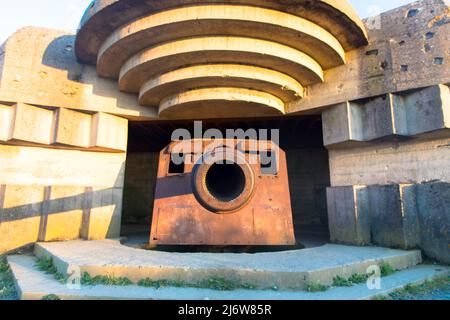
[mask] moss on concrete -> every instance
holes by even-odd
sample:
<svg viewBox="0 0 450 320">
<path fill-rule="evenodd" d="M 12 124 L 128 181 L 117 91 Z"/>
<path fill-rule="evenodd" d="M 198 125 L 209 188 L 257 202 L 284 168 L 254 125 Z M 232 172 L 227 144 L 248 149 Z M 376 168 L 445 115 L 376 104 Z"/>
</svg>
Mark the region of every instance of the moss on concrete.
<svg viewBox="0 0 450 320">
<path fill-rule="evenodd" d="M 92 276 L 85 272 L 82 276 L 81 279 L 81 284 L 84 285 L 96 285 L 117 286 L 124 286 L 133 285 L 134 283 L 129 279 L 124 277 L 102 276 Z"/>
<path fill-rule="evenodd" d="M 391 265 L 385 262 L 383 262 L 379 265 L 382 278 L 383 277 L 388 276 L 392 274 L 393 274 L 399 270 L 394 269 Z"/>
<path fill-rule="evenodd" d="M 348 279 L 342 278 L 344 277 L 336 276 L 333 280 L 333 286 L 336 287 L 349 287 L 353 286 L 353 283 Z"/>
<path fill-rule="evenodd" d="M 354 284 L 358 284 L 366 282 L 369 276 L 370 275 L 362 274 L 353 274 L 348 280 Z"/>
<path fill-rule="evenodd" d="M 180 280 L 154 280 L 147 278 L 138 282 L 138 286 L 159 288 L 164 287 L 186 287 L 206 289 L 211 289 L 221 291 L 230 291 L 238 289 L 246 289 L 250 290 L 253 289 L 257 289 L 257 287 L 253 285 L 239 282 L 222 278 L 211 278 L 203 280 L 195 284 L 191 284 Z"/>
<path fill-rule="evenodd" d="M 66 281 L 66 277 L 59 272 L 58 271 L 53 262 L 53 258 L 42 258 L 37 260 L 36 266 L 39 270 L 44 272 L 48 274 L 54 275 L 55 279 L 61 283 L 65 283 Z"/>
<path fill-rule="evenodd" d="M 319 283 L 308 283 L 306 287 L 308 292 L 312 292 L 310 293 L 317 292 L 323 292 L 328 290 L 329 288 L 330 287 Z"/>
</svg>

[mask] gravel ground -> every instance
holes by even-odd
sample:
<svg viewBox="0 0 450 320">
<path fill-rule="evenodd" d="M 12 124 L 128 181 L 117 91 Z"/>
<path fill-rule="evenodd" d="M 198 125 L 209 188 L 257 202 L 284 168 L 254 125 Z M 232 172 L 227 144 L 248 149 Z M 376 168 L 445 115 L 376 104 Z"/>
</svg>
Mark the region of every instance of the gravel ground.
<svg viewBox="0 0 450 320">
<path fill-rule="evenodd" d="M 395 297 L 392 297 L 396 300 L 450 300 L 450 286 L 448 286 L 448 287 L 444 289 L 440 289 L 432 290 L 427 293 L 421 294 L 410 294 L 404 295 L 395 299 Z"/>
</svg>

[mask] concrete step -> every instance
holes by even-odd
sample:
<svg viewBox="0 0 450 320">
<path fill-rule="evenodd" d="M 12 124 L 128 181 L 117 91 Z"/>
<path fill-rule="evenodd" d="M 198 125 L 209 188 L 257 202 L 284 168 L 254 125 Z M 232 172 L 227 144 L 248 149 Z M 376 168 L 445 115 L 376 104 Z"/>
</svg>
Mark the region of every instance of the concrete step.
<svg viewBox="0 0 450 320">
<path fill-rule="evenodd" d="M 388 276 L 381 279 L 381 288 L 376 290 L 370 290 L 365 283 L 349 287 L 340 287 L 332 288 L 324 292 L 311 293 L 303 291 L 296 292 L 290 291 L 254 290 L 219 291 L 208 289 L 184 288 L 147 288 L 134 285 L 128 286 L 82 286 L 77 289 L 70 288 L 65 284 L 58 282 L 53 275 L 48 275 L 36 269 L 36 257 L 20 255 L 7 257 L 14 276 L 19 297 L 24 300 L 38 300 L 48 295 L 53 294 L 64 300 L 183 300 L 187 298 L 194 300 L 317 300 L 357 300 L 370 299 L 378 295 L 386 295 L 393 291 L 400 289 L 409 284 L 418 284 L 433 278 L 450 274 L 450 267 L 431 265 L 420 265 Z"/>
<path fill-rule="evenodd" d="M 40 257 L 51 258 L 60 273 L 66 276 L 75 270 L 81 274 L 86 272 L 93 276 L 125 277 L 136 283 L 142 279 L 183 281 L 184 283 L 195 284 L 213 278 L 220 278 L 254 286 L 263 289 L 276 287 L 280 290 L 304 290 L 308 284 L 317 283 L 331 285 L 336 276 L 347 278 L 354 274 L 366 274 L 368 268 L 384 262 L 396 269 L 403 270 L 421 263 L 421 251 L 405 251 L 374 247 L 356 247 L 328 244 L 324 246 L 308 249 L 279 252 L 249 254 L 217 253 L 178 253 L 140 250 L 121 245 L 119 241 L 112 240 L 92 241 L 81 241 L 50 243 L 40 243 L 35 246 L 35 256 Z"/>
</svg>

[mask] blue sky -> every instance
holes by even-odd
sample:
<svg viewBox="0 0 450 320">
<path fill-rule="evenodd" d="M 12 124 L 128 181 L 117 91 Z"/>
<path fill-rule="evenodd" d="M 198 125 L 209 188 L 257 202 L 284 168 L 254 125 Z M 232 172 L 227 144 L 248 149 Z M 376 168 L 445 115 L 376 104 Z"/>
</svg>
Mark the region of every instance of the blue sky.
<svg viewBox="0 0 450 320">
<path fill-rule="evenodd" d="M 76 30 L 79 20 L 85 9 L 92 0 L 15 0 L 13 1 L 1 1 L 0 8 L 0 44 L 12 33 L 19 28 L 25 26 L 39 26 L 71 31 Z M 385 11 L 413 1 L 411 0 L 349 0 L 359 13 L 361 17 L 373 16 L 378 11 Z"/>
</svg>

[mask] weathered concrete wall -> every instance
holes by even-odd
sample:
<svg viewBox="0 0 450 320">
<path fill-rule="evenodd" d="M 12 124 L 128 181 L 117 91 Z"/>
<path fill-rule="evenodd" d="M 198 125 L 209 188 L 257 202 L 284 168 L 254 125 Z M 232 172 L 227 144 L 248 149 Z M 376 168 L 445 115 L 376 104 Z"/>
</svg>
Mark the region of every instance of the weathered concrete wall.
<svg viewBox="0 0 450 320">
<path fill-rule="evenodd" d="M 51 241 L 75 239 L 81 237 L 88 239 L 100 239 L 119 236 L 122 205 L 125 159 L 127 144 L 128 120 L 103 113 L 89 114 L 64 108 L 43 108 L 21 103 L 12 105 L 0 105 L 0 252 L 13 250 L 38 241 Z"/>
<path fill-rule="evenodd" d="M 125 223 L 133 223 L 146 224 L 151 225 L 156 182 L 159 158 L 159 153 L 143 152 L 129 152 L 127 156 L 125 171 L 123 211 L 122 221 Z"/>
<path fill-rule="evenodd" d="M 445 85 L 437 85 L 411 91 L 395 93 L 373 98 L 339 104 L 323 112 L 324 142 L 329 151 L 330 159 L 331 186 L 328 190 L 328 200 L 331 241 L 360 245 L 373 244 L 391 247 L 410 248 L 421 247 L 428 256 L 444 262 L 450 263 L 449 237 L 450 197 L 450 127 L 449 123 L 450 107 L 450 94 L 449 87 Z"/>
<path fill-rule="evenodd" d="M 450 138 L 442 138 L 431 140 L 417 140 L 401 142 L 384 142 L 367 146 L 345 149 L 329 149 L 330 158 L 331 186 L 337 186 L 406 183 L 419 183 L 436 180 L 450 182 Z"/>
<path fill-rule="evenodd" d="M 323 112 L 324 143 L 330 151 L 331 186 L 369 185 L 376 184 L 419 183 L 436 180 L 450 182 L 450 148 L 450 91 L 448 86 L 442 85 L 437 85 L 431 87 L 369 99 L 363 101 L 340 104 Z"/>
<path fill-rule="evenodd" d="M 450 40 L 450 11 L 448 1 L 442 0 L 426 0 L 413 3 L 381 14 L 365 21 L 368 31 L 369 45 L 347 53 L 347 64 L 327 71 L 323 83 L 315 84 L 307 88 L 307 96 L 289 105 L 289 113 L 310 113 L 334 104 L 359 99 L 366 98 L 438 84 L 450 82 L 450 75 L 448 47 Z"/>
<path fill-rule="evenodd" d="M 0 67 L 0 101 L 13 104 L 19 102 L 49 107 L 60 107 L 98 112 L 105 112 L 131 118 L 151 119 L 156 117 L 156 111 L 149 107 L 145 108 L 140 107 L 136 96 L 119 92 L 117 82 L 97 77 L 95 67 L 82 65 L 77 63 L 74 52 L 74 46 L 75 36 L 64 32 L 48 29 L 27 27 L 18 31 L 9 38 L 4 45 L 4 53 L 0 58 L 4 60 Z"/>
<path fill-rule="evenodd" d="M 382 246 L 408 249 L 420 247 L 428 257 L 450 264 L 450 251 L 448 246 L 450 242 L 450 184 L 442 182 L 432 182 L 422 184 L 406 184 L 336 187 L 328 188 L 328 200 L 331 240 L 340 243 L 362 245 L 374 244 Z"/>
<path fill-rule="evenodd" d="M 12 250 L 37 241 L 51 241 L 75 239 L 81 237 L 88 239 L 100 239 L 119 236 L 125 161 L 125 153 L 105 153 L 68 150 L 59 150 L 29 147 L 0 145 L 0 252 Z"/>
<path fill-rule="evenodd" d="M 367 208 L 367 196 L 362 187 L 358 186 L 349 186 L 351 187 L 331 188 L 327 188 L 327 197 L 330 235 L 333 242 L 361 245 L 365 245 L 370 244 L 370 223 L 369 216 L 364 209 Z"/>
<path fill-rule="evenodd" d="M 307 86 L 305 98 L 286 105 L 286 112 L 292 114 L 318 112 L 322 109 L 338 103 L 430 86 L 439 83 L 446 84 L 450 83 L 450 72 L 447 45 L 450 39 L 450 24 L 446 23 L 450 18 L 448 6 L 444 0 L 429 0 L 418 2 L 384 13 L 380 16 L 366 21 L 370 45 L 346 53 L 346 64 L 325 71 L 323 83 Z M 39 28 L 25 28 L 12 35 L 3 47 L 5 53 L 0 56 L 4 61 L 1 74 L 0 101 L 8 103 L 26 102 L 30 104 L 106 112 L 123 116 L 133 119 L 155 119 L 159 117 L 157 107 L 140 107 L 137 95 L 120 92 L 116 82 L 98 76 L 95 67 L 78 64 L 75 57 L 74 48 L 75 36 L 58 31 Z M 95 36 L 88 41 L 100 41 Z M 350 35 L 344 32 L 340 36 L 345 37 Z M 253 116 L 251 112 L 244 116 Z M 132 10 L 133 14 L 140 14 Z"/>
</svg>

